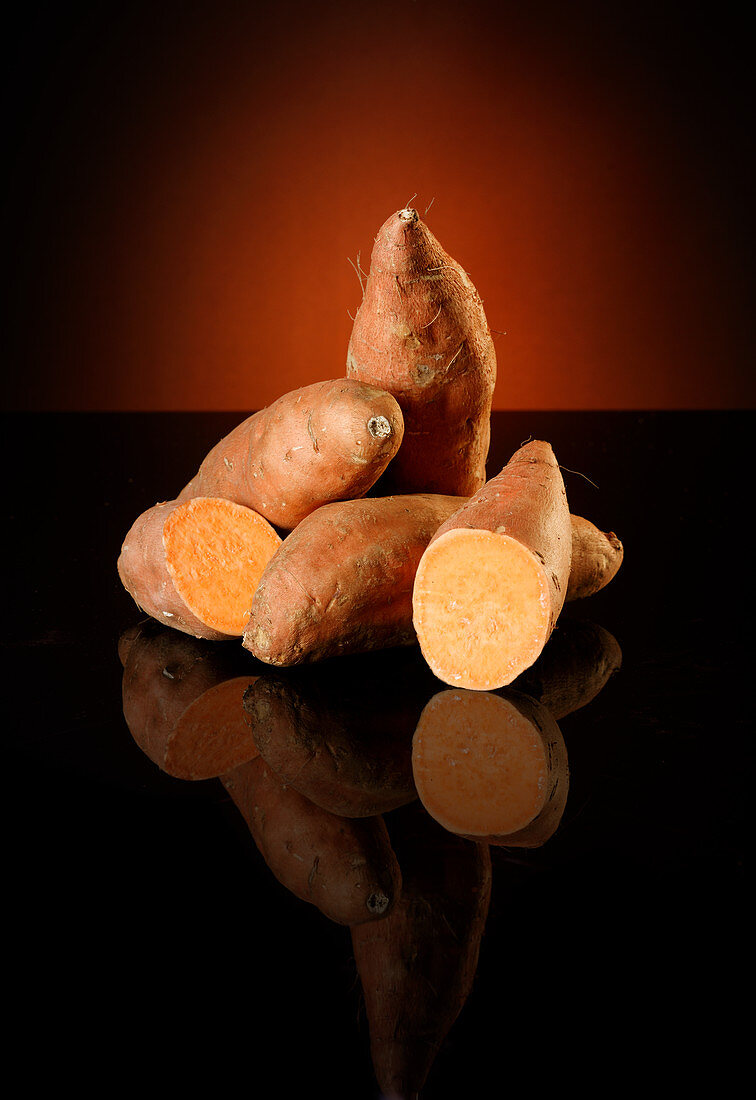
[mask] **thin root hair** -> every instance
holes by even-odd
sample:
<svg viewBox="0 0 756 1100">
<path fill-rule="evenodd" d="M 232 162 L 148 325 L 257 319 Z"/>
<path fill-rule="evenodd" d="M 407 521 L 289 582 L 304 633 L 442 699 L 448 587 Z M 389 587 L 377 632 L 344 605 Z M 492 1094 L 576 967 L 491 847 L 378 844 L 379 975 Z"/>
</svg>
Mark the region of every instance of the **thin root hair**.
<svg viewBox="0 0 756 1100">
<path fill-rule="evenodd" d="M 359 265 L 359 252 L 358 255 L 358 260 L 357 264 L 348 257 L 347 256 L 348 261 L 355 271 L 359 280 L 363 296 L 364 297 L 365 290 L 365 286 L 363 280 L 363 275 L 361 272 Z"/>
<path fill-rule="evenodd" d="M 594 487 L 594 488 L 599 489 L 599 486 L 586 475 L 580 471 L 573 470 L 562 465 L 558 464 L 560 469 L 568 473 L 573 474 L 581 477 Z"/>
<path fill-rule="evenodd" d="M 442 310 L 442 306 L 440 303 L 438 310 L 435 316 L 428 322 L 425 325 L 421 326 L 421 330 L 422 330 L 430 326 L 437 319 L 440 314 Z"/>
</svg>

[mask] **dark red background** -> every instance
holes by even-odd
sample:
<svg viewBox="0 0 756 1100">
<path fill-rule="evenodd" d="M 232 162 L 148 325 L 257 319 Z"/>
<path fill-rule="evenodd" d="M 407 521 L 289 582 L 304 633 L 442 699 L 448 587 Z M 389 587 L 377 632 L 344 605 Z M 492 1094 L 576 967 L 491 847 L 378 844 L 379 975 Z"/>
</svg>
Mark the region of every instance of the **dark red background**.
<svg viewBox="0 0 756 1100">
<path fill-rule="evenodd" d="M 10 153 L 3 196 L 6 407 L 25 409 L 252 409 L 301 384 L 343 374 L 352 315 L 360 302 L 360 284 L 349 259 L 367 268 L 373 236 L 386 217 L 412 199 L 446 248 L 467 268 L 483 297 L 500 359 L 495 405 L 499 409 L 737 408 L 754 406 L 749 213 L 753 196 L 749 36 L 735 6 L 514 3 L 390 0 L 384 3 L 170 4 L 66 5 L 65 12 L 19 16 L 6 33 L 6 145 Z"/>
</svg>

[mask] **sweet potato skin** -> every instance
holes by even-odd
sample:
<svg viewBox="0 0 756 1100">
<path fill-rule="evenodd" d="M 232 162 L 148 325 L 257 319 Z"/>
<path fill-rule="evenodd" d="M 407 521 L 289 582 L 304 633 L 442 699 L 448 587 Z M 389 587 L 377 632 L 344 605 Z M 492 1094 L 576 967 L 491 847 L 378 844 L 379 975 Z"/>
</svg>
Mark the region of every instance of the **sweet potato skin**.
<svg viewBox="0 0 756 1100">
<path fill-rule="evenodd" d="M 353 953 L 365 1000 L 375 1076 L 384 1096 L 416 1097 L 424 1084 L 442 1044 L 468 998 L 474 980 L 490 902 L 492 879 L 489 847 L 455 837 L 434 822 L 418 802 L 389 815 L 390 833 L 402 872 L 402 895 L 386 919 L 352 928 Z"/>
<path fill-rule="evenodd" d="M 490 440 L 490 415 L 496 378 L 496 354 L 480 297 L 464 269 L 444 250 L 414 209 L 404 209 L 389 217 L 376 236 L 363 298 L 352 329 L 347 356 L 347 376 L 379 386 L 396 396 L 405 419 L 404 441 L 381 483 L 384 492 L 434 492 L 456 495 L 471 495 L 485 483 L 485 466 Z"/>
<path fill-rule="evenodd" d="M 323 503 L 362 496 L 370 489 L 400 447 L 404 429 L 402 413 L 395 399 L 383 390 L 349 378 L 320 382 L 291 391 L 240 423 L 208 453 L 195 476 L 178 496 L 179 501 L 198 496 L 223 497 L 253 509 L 279 528 L 290 530 Z"/>
<path fill-rule="evenodd" d="M 419 558 L 439 525 L 458 508 L 460 498 L 433 494 L 409 494 L 405 496 L 373 497 L 326 505 L 304 520 L 285 540 L 266 568 L 252 602 L 249 624 L 242 644 L 263 662 L 284 667 L 334 656 L 414 643 L 411 606 L 413 582 Z"/>
<path fill-rule="evenodd" d="M 553 629 L 564 603 L 571 563 L 571 520 L 563 481 L 552 447 L 545 441 L 533 441 L 521 447 L 502 470 L 439 527 L 422 556 L 416 574 L 413 596 L 413 621 L 422 652 L 435 674 L 450 686 L 493 691 L 510 683 L 537 659 Z M 528 597 L 518 606 L 515 588 L 505 586 L 518 575 L 509 562 L 516 559 L 529 576 Z M 493 595 L 475 588 L 487 574 Z M 513 628 L 512 640 L 505 646 L 500 633 Z M 502 580 L 502 599 L 496 602 L 496 584 Z M 517 635 L 517 624 L 524 621 L 524 631 Z M 468 596 L 461 598 L 466 585 Z"/>
<path fill-rule="evenodd" d="M 493 477 L 454 514 L 441 524 L 430 541 L 429 547 L 449 531 L 459 528 L 479 529 L 508 535 L 520 542 L 544 564 L 548 563 L 547 573 L 551 597 L 550 630 L 554 626 L 563 606 L 568 586 L 572 555 L 572 523 L 561 473 L 550 444 L 536 439 L 520 447 L 499 474 Z"/>
<path fill-rule="evenodd" d="M 230 636 L 215 629 L 200 621 L 188 608 L 177 592 L 167 567 L 163 539 L 163 528 L 168 518 L 183 502 L 176 500 L 156 504 L 137 518 L 127 534 L 122 546 L 117 565 L 119 576 L 123 585 L 139 608 L 154 618 L 175 629 L 199 638 L 215 641 L 230 640 Z"/>
<path fill-rule="evenodd" d="M 378 919 L 389 913 L 401 892 L 401 873 L 383 818 L 379 816 L 357 820 L 338 817 L 319 808 L 279 779 L 260 756 L 221 778 L 223 784 L 244 818 L 261 855 L 280 883 L 302 900 L 315 905 L 325 916 L 337 923 L 351 926 Z"/>
<path fill-rule="evenodd" d="M 570 576 L 566 596 L 566 603 L 592 596 L 605 587 L 616 575 L 622 564 L 624 556 L 624 548 L 622 543 L 614 532 L 604 532 L 582 516 L 572 516 L 572 555 Z"/>
<path fill-rule="evenodd" d="M 510 536 L 532 551 L 541 563 L 550 563 L 547 570 L 551 595 L 551 630 L 555 625 L 565 601 L 572 561 L 572 523 L 564 484 L 552 446 L 543 440 L 533 440 L 517 450 L 501 471 L 489 481 L 438 528 L 429 546 L 449 531 L 463 526 Z"/>
</svg>

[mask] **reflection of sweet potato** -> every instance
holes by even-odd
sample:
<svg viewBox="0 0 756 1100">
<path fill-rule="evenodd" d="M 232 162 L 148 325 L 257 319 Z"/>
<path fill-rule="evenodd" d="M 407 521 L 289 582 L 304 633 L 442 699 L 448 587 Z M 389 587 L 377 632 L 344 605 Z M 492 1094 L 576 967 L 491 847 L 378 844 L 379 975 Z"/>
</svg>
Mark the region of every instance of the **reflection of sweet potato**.
<svg viewBox="0 0 756 1100">
<path fill-rule="evenodd" d="M 322 913 L 337 923 L 351 925 L 381 917 L 390 910 L 401 890 L 401 876 L 383 819 L 379 816 L 352 821 L 326 812 L 280 781 L 260 756 L 221 778 L 223 784 L 247 823 L 254 840 L 268 866 L 281 883 L 299 898 L 317 906 Z"/>
<path fill-rule="evenodd" d="M 262 674 L 246 694 L 244 704 L 250 716 L 256 743 L 267 764 L 287 783 L 327 811 L 349 817 L 373 816 L 403 805 L 416 797 L 411 765 L 411 739 L 424 704 L 440 685 L 430 672 L 416 647 L 337 659 L 320 665 Z"/>
<path fill-rule="evenodd" d="M 488 911 L 491 887 L 491 865 L 488 847 L 455 837 L 442 829 L 415 803 L 390 815 L 391 835 L 403 874 L 402 894 L 391 914 L 383 920 L 352 929 L 353 950 L 365 1000 L 375 1075 L 383 1093 L 404 1098 L 415 1097 L 422 1087 L 439 1050 L 468 997 L 476 973 L 480 944 Z"/>
<path fill-rule="evenodd" d="M 598 624 L 583 620 L 562 617 L 538 661 L 518 679 L 513 686 L 540 701 L 557 720 L 584 706 L 597 696 L 612 675 L 621 668 L 622 654 L 620 646 L 614 636 Z"/>
<path fill-rule="evenodd" d="M 122 684 L 123 713 L 132 736 L 144 753 L 165 772 L 177 778 L 199 780 L 218 776 L 258 754 L 242 701 L 244 694 L 256 678 L 249 670 L 257 667 L 243 651 L 198 640 L 148 621 L 125 632 L 119 641 L 119 654 L 124 665 Z"/>
<path fill-rule="evenodd" d="M 529 697 L 510 690 L 497 693 L 449 690 L 438 693 L 425 707 L 414 737 L 412 761 L 417 790 L 424 807 L 438 822 L 455 834 L 494 844 L 517 847 L 538 847 L 554 833 L 565 809 L 569 779 L 566 748 L 558 726 L 548 710 Z"/>
</svg>

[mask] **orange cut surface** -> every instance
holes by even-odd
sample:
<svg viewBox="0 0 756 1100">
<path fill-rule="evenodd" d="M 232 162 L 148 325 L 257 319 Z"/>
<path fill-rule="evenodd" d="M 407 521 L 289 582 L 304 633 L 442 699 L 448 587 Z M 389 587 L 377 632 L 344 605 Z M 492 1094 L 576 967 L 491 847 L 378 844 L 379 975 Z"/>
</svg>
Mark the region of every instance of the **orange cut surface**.
<svg viewBox="0 0 756 1100">
<path fill-rule="evenodd" d="M 413 594 L 413 622 L 424 657 L 437 677 L 453 687 L 490 691 L 509 684 L 538 658 L 548 637 L 550 620 L 550 592 L 545 570 L 534 554 L 512 536 L 479 529 L 458 528 L 446 532 L 426 549 L 416 575 Z"/>
<path fill-rule="evenodd" d="M 164 524 L 163 535 L 167 569 L 178 594 L 192 613 L 205 625 L 230 636 L 242 636 L 248 623 L 252 599 L 266 565 L 282 541 L 276 531 L 262 516 L 250 509 L 221 498 L 200 497 L 190 500 L 173 510 Z"/>
</svg>

